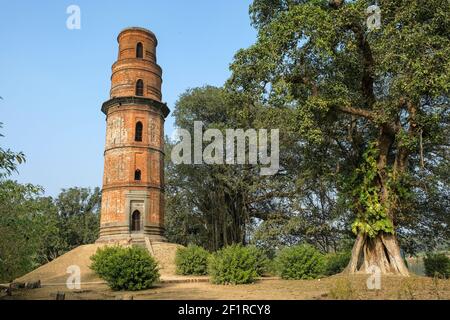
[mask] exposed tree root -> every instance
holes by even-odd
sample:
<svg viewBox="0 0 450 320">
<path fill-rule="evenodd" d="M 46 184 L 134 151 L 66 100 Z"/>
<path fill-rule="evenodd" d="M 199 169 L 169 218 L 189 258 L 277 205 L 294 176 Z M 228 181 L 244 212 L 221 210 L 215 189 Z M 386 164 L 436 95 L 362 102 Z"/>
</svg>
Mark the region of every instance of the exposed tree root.
<svg viewBox="0 0 450 320">
<path fill-rule="evenodd" d="M 360 233 L 357 237 L 354 246 L 353 246 L 351 259 L 345 271 L 346 272 L 351 274 L 358 273 L 369 273 L 368 269 L 372 266 L 376 266 L 380 268 L 381 274 L 395 274 L 405 276 L 409 276 L 408 270 L 401 256 L 398 243 L 394 235 L 382 233 L 374 238 L 368 237 Z"/>
</svg>

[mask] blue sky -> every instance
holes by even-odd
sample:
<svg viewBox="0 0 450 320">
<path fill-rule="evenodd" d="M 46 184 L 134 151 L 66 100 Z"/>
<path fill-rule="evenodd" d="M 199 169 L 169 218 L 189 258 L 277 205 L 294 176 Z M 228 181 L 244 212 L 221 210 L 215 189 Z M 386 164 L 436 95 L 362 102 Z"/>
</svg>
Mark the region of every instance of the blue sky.
<svg viewBox="0 0 450 320">
<path fill-rule="evenodd" d="M 152 30 L 158 38 L 158 63 L 163 69 L 163 99 L 172 110 L 177 99 L 186 89 L 207 84 L 220 86 L 230 76 L 229 66 L 237 49 L 248 47 L 255 41 L 256 32 L 250 25 L 248 10 L 251 0 L 239 0 L 101 1 L 56 1 L 1 1 L 0 8 L 0 97 L 0 121 L 4 125 L 0 132 L 6 136 L 0 139 L 0 146 L 26 153 L 27 163 L 19 167 L 20 175 L 14 175 L 12 179 L 44 186 L 47 195 L 56 195 L 61 189 L 74 186 L 87 187 L 101 186 L 103 170 L 103 152 L 105 136 L 105 117 L 100 110 L 101 104 L 109 97 L 111 65 L 117 57 L 116 35 L 125 27 L 138 26 Z M 66 8 L 73 3 L 81 8 L 81 30 L 70 30 L 66 28 L 67 13 Z M 166 135 L 173 133 L 173 120 L 170 115 L 165 124 Z"/>
</svg>

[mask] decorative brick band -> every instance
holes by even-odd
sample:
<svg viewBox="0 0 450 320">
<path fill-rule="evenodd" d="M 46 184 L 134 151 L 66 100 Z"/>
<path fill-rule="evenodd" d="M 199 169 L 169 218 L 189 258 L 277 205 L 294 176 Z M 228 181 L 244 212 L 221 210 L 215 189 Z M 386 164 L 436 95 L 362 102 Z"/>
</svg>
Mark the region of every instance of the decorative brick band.
<svg viewBox="0 0 450 320">
<path fill-rule="evenodd" d="M 167 104 L 159 102 L 155 100 L 149 98 L 133 96 L 127 97 L 115 97 L 103 103 L 101 110 L 107 116 L 109 107 L 124 105 L 146 105 L 154 107 L 161 111 L 165 119 L 169 115 L 170 111 Z"/>
<path fill-rule="evenodd" d="M 102 187 L 102 191 L 119 189 L 128 188 L 132 188 L 149 189 L 158 190 L 164 193 L 165 189 L 161 184 L 154 184 L 137 182 L 133 184 L 127 183 L 106 184 Z"/>
</svg>

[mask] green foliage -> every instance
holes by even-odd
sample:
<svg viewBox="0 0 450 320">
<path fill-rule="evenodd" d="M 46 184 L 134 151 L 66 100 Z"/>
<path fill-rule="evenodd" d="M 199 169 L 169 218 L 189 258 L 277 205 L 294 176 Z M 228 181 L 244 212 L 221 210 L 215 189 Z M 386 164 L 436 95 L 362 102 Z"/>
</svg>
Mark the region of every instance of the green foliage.
<svg viewBox="0 0 450 320">
<path fill-rule="evenodd" d="M 341 251 L 343 252 L 332 253 L 328 253 L 325 257 L 325 274 L 330 276 L 331 275 L 337 274 L 342 272 L 346 268 L 349 263 L 351 256 L 351 251 Z"/>
<path fill-rule="evenodd" d="M 0 281 L 4 282 L 12 280 L 52 260 L 78 245 L 93 243 L 97 237 L 99 215 L 100 197 L 96 197 L 94 209 L 86 211 L 75 210 L 70 217 L 63 214 L 61 202 L 57 203 L 52 197 L 43 197 L 43 191 L 41 187 L 29 184 L 21 184 L 14 181 L 0 179 Z M 84 192 L 88 194 L 90 199 L 94 198 L 89 189 L 72 188 L 78 192 Z M 66 206 L 77 201 L 71 199 L 65 199 Z M 100 195 L 100 191 L 97 187 L 93 194 Z M 60 198 L 65 197 L 66 191 L 60 193 Z"/>
<path fill-rule="evenodd" d="M 169 240 L 185 245 L 191 243 L 199 245 L 210 251 L 215 251 L 227 245 L 235 243 L 244 243 L 247 238 L 248 227 L 256 217 L 263 218 L 269 214 L 268 207 L 275 208 L 282 207 L 271 197 L 262 196 L 265 191 L 281 189 L 287 184 L 279 182 L 280 178 L 276 176 L 260 176 L 258 165 L 243 165 L 199 164 L 194 166 L 186 164 L 174 165 L 166 156 L 166 213 L 165 217 Z M 241 95 L 232 95 L 223 88 L 205 87 L 191 89 L 184 93 L 177 102 L 174 114 L 177 126 L 186 130 L 193 134 L 194 121 L 202 121 L 205 129 L 214 129 L 222 134 L 224 143 L 226 134 L 225 130 L 229 128 L 260 128 L 251 119 L 255 118 L 260 111 L 258 106 L 251 106 Z M 170 155 L 177 141 L 166 141 L 166 154 Z M 209 146 L 211 141 L 205 141 L 203 148 Z M 288 177 L 280 176 L 285 181 Z M 216 141 L 216 137 L 210 139 Z"/>
<path fill-rule="evenodd" d="M 396 0 L 379 2 L 382 12 L 382 24 L 380 30 L 368 31 L 366 24 L 366 10 L 370 2 L 365 0 L 340 1 L 340 5 L 330 6 L 326 0 L 294 1 L 254 0 L 250 8 L 252 23 L 258 31 L 257 41 L 248 48 L 238 51 L 231 66 L 232 74 L 226 88 L 251 98 L 254 105 L 264 106 L 258 116 L 258 125 L 280 128 L 280 137 L 289 136 L 295 143 L 288 145 L 293 152 L 282 162 L 288 176 L 293 177 L 299 187 L 292 192 L 296 195 L 285 202 L 298 201 L 307 221 L 313 208 L 303 203 L 312 195 L 312 199 L 330 198 L 324 203 L 333 205 L 324 225 L 353 224 L 353 231 L 365 233 L 372 237 L 381 232 L 392 233 L 399 237 L 402 247 L 411 252 L 434 246 L 449 240 L 448 211 L 450 194 L 448 171 L 450 160 L 447 154 L 450 134 L 450 27 L 450 1 L 430 0 L 425 3 Z M 260 223 L 268 232 L 260 232 L 260 239 L 276 244 L 280 237 L 287 243 L 295 243 L 295 236 L 306 242 L 314 242 L 306 238 L 314 228 L 299 228 L 288 230 L 284 227 L 292 216 L 277 212 L 276 218 Z M 343 184 L 351 179 L 356 169 L 360 170 L 357 183 L 347 189 Z M 367 158 L 371 141 L 378 141 L 376 153 Z M 308 181 L 318 181 L 317 177 L 326 181 L 324 185 L 308 186 Z M 342 206 L 333 204 L 336 199 Z M 342 190 L 354 190 L 356 194 Z M 378 171 L 374 170 L 375 159 Z"/>
<path fill-rule="evenodd" d="M 450 258 L 446 254 L 442 253 L 428 253 L 424 259 L 425 272 L 427 276 L 432 277 L 439 277 L 450 278 Z"/>
<path fill-rule="evenodd" d="M 188 247 L 183 247 L 177 249 L 175 261 L 176 265 L 176 273 L 183 275 L 203 275 L 207 274 L 209 254 L 206 250 L 201 247 L 194 245 L 188 245 Z"/>
<path fill-rule="evenodd" d="M 319 277 L 325 273 L 325 257 L 316 249 L 309 245 L 295 245 L 297 246 L 287 247 L 280 251 L 276 258 L 276 262 L 278 273 L 283 279 L 314 279 Z"/>
<path fill-rule="evenodd" d="M 270 271 L 270 265 L 271 261 L 269 260 L 268 256 L 264 250 L 255 246 L 247 246 L 247 247 L 250 251 L 252 255 L 256 257 L 256 267 L 255 265 L 256 272 L 258 276 L 262 276 L 268 272 Z"/>
<path fill-rule="evenodd" d="M 13 172 L 17 172 L 17 166 L 20 164 L 25 162 L 25 155 L 21 152 L 14 152 L 9 149 L 4 149 L 0 146 L 0 179 L 10 176 Z M 0 130 L 3 124 L 0 121 Z M 4 137 L 3 136 L 0 132 L 0 137 Z"/>
<path fill-rule="evenodd" d="M 224 246 L 234 243 L 244 243 L 247 238 L 250 243 L 269 250 L 281 245 L 285 245 L 303 241 L 316 245 L 324 251 L 338 249 L 334 246 L 339 242 L 345 227 L 343 223 L 337 220 L 344 207 L 338 204 L 335 197 L 333 175 L 320 175 L 327 167 L 336 165 L 335 159 L 329 157 L 329 151 L 321 147 L 322 154 L 318 157 L 330 161 L 325 165 L 317 166 L 317 157 L 299 142 L 298 137 L 284 131 L 287 122 L 295 120 L 291 110 L 280 110 L 248 102 L 246 95 L 232 94 L 223 88 L 205 87 L 188 90 L 177 102 L 174 114 L 178 126 L 192 132 L 194 120 L 203 121 L 204 129 L 211 128 L 218 129 L 225 134 L 223 128 L 280 128 L 280 161 L 283 165 L 285 173 L 273 176 L 260 176 L 258 166 L 244 165 L 174 165 L 167 155 L 165 159 L 166 185 L 166 235 L 170 241 L 186 245 L 190 243 L 202 246 L 209 251 L 215 251 Z M 170 155 L 175 142 L 166 139 L 165 154 Z"/>
<path fill-rule="evenodd" d="M 92 263 L 90 268 L 98 274 L 103 279 L 104 279 L 113 290 L 142 290 L 150 288 L 159 280 L 159 274 L 157 262 L 148 253 L 144 248 L 134 246 L 130 247 L 111 246 L 98 249 L 96 253 L 91 257 Z"/>
<path fill-rule="evenodd" d="M 234 242 L 240 242 L 244 219 L 240 224 L 241 219 L 233 219 L 232 215 L 239 215 L 244 206 L 240 203 L 245 191 L 243 187 L 238 185 L 239 175 L 235 175 L 237 182 L 233 181 L 233 173 L 235 169 L 228 166 L 202 164 L 194 166 L 188 165 L 173 165 L 166 156 L 166 193 L 167 201 L 165 217 L 169 240 L 185 245 L 192 243 L 213 251 Z M 191 89 L 184 93 L 177 102 L 174 114 L 177 126 L 193 133 L 194 121 L 202 121 L 206 128 L 221 128 L 226 123 L 232 123 L 229 114 L 230 106 L 224 89 L 210 86 Z M 174 144 L 167 140 L 166 149 L 166 154 L 170 155 Z M 227 199 L 237 199 L 234 203 Z"/>
<path fill-rule="evenodd" d="M 97 187 L 93 189 L 87 188 L 80 188 L 74 187 L 67 189 L 63 189 L 54 202 L 58 212 L 61 237 L 65 240 L 67 248 L 66 250 L 70 250 L 80 245 L 85 244 L 94 243 L 98 237 L 99 223 L 99 218 L 101 203 L 101 190 Z"/>
<path fill-rule="evenodd" d="M 388 233 L 394 233 L 394 227 L 392 222 L 388 215 L 388 202 L 381 203 L 380 186 L 374 183 L 379 173 L 377 166 L 378 149 L 376 143 L 372 143 L 363 155 L 363 163 L 360 168 L 356 169 L 352 179 L 352 197 L 358 201 L 352 207 L 358 212 L 358 216 L 352 225 L 352 230 L 356 235 L 360 232 L 368 235 L 373 238 L 381 231 Z"/>
<path fill-rule="evenodd" d="M 0 282 L 10 281 L 38 266 L 40 258 L 37 254 L 44 245 L 43 231 L 50 227 L 44 224 L 37 224 L 36 221 L 41 219 L 41 215 L 51 208 L 46 200 L 41 198 L 42 190 L 40 187 L 29 184 L 23 185 L 13 181 L 8 180 L 0 181 Z"/>
<path fill-rule="evenodd" d="M 258 261 L 261 257 L 254 248 L 241 246 L 242 245 L 232 245 L 223 248 L 212 255 L 209 261 L 208 269 L 211 277 L 211 281 L 216 284 L 246 284 L 254 282 L 258 274 L 258 270 L 261 270 L 261 261 Z"/>
</svg>

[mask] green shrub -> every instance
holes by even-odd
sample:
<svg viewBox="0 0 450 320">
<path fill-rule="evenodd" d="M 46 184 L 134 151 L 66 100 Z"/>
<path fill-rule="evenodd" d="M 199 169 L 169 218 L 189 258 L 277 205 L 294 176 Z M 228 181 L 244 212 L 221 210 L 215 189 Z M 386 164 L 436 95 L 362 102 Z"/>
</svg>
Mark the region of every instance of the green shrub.
<svg viewBox="0 0 450 320">
<path fill-rule="evenodd" d="M 91 257 L 92 265 L 89 267 L 98 274 L 103 279 L 104 279 L 113 290 L 141 290 L 150 288 L 153 284 L 159 280 L 159 273 L 157 263 L 148 253 L 144 248 L 134 246 L 130 247 L 113 246 L 98 249 L 95 255 Z"/>
<path fill-rule="evenodd" d="M 446 254 L 440 253 L 428 253 L 424 259 L 425 274 L 430 277 L 436 277 L 434 276 L 448 278 L 450 277 L 450 258 Z"/>
<path fill-rule="evenodd" d="M 325 275 L 332 275 L 340 273 L 345 269 L 349 262 L 351 257 L 351 251 L 342 251 L 344 252 L 330 253 L 326 255 L 325 256 Z"/>
<path fill-rule="evenodd" d="M 254 282 L 256 277 L 258 277 L 258 269 L 262 267 L 258 258 L 259 254 L 256 251 L 254 247 L 244 247 L 240 245 L 231 245 L 220 250 L 211 255 L 208 266 L 209 273 L 211 277 L 211 281 L 216 284 L 245 284 Z"/>
<path fill-rule="evenodd" d="M 176 265 L 176 273 L 183 275 L 203 275 L 207 274 L 208 263 L 209 253 L 204 249 L 198 246 L 194 245 L 190 245 L 187 247 L 178 248 L 176 255 L 175 261 Z"/>
<path fill-rule="evenodd" d="M 275 258 L 273 259 L 269 259 L 267 266 L 267 270 L 265 274 L 269 276 L 277 276 L 278 274 L 278 268 L 276 259 Z"/>
<path fill-rule="evenodd" d="M 248 246 L 247 248 L 252 252 L 250 253 L 256 257 L 256 271 L 258 276 L 262 276 L 268 272 L 269 271 L 269 267 L 270 261 L 265 251 L 262 249 L 255 246 Z"/>
<path fill-rule="evenodd" d="M 288 247 L 280 251 L 276 258 L 276 263 L 278 274 L 284 279 L 314 279 L 324 274 L 326 264 L 325 263 L 325 259 L 323 254 L 313 247 L 309 245 L 296 245 L 298 246 Z"/>
</svg>

